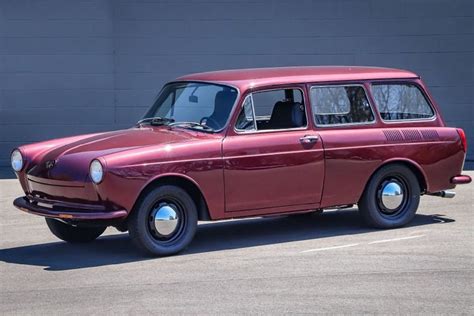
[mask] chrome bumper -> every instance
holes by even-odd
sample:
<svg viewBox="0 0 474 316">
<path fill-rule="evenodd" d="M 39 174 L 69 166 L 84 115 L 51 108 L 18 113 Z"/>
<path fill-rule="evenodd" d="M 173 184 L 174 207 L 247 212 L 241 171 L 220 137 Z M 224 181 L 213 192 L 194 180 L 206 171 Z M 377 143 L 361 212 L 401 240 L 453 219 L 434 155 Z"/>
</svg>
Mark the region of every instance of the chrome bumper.
<svg viewBox="0 0 474 316">
<path fill-rule="evenodd" d="M 56 209 L 53 204 L 51 208 L 41 206 L 34 202 L 32 202 L 26 197 L 20 197 L 14 200 L 13 205 L 17 208 L 23 211 L 33 214 L 45 217 L 62 219 L 63 220 L 76 220 L 80 221 L 97 220 L 109 220 L 122 219 L 127 216 L 127 210 L 102 211 L 92 210 L 94 211 L 89 211 L 74 209 L 70 209 L 61 207 L 61 209 Z"/>
</svg>

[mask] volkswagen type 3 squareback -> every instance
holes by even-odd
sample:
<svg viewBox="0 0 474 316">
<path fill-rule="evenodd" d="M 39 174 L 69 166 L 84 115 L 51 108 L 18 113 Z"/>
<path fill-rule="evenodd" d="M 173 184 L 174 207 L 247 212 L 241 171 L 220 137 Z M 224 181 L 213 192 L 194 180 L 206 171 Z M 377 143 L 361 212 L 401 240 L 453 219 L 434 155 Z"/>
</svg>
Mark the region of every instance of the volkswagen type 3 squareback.
<svg viewBox="0 0 474 316">
<path fill-rule="evenodd" d="M 360 214 L 368 225 L 380 228 L 402 227 L 414 218 L 422 194 L 452 197 L 454 192 L 445 191 L 472 180 L 469 176 L 461 174 L 466 153 L 466 137 L 462 129 L 446 127 L 437 106 L 417 74 L 403 70 L 366 67 L 292 67 L 220 71 L 188 75 L 166 84 L 145 116 L 132 129 L 64 138 L 19 147 L 12 152 L 11 163 L 26 195 L 13 201 L 16 207 L 27 212 L 45 217 L 47 225 L 54 235 L 67 242 L 85 242 L 93 240 L 102 234 L 107 226 L 115 226 L 121 231 L 128 231 L 135 244 L 145 252 L 155 255 L 166 255 L 178 252 L 190 243 L 196 230 L 198 220 L 216 220 L 275 214 L 302 213 L 357 204 Z"/>
</svg>

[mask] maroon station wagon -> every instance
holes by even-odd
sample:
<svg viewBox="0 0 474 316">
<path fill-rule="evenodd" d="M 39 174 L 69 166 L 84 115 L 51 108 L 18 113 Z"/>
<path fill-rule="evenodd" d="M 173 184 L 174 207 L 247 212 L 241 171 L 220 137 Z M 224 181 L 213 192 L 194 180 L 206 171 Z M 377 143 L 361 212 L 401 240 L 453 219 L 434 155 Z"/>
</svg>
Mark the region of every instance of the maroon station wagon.
<svg viewBox="0 0 474 316">
<path fill-rule="evenodd" d="M 64 138 L 22 146 L 12 152 L 11 163 L 26 195 L 13 201 L 20 210 L 45 217 L 51 233 L 68 242 L 89 242 L 100 236 L 107 226 L 114 226 L 120 231 L 128 231 L 135 244 L 147 253 L 154 255 L 169 255 L 180 251 L 190 243 L 196 231 L 198 220 L 205 221 L 268 215 L 319 212 L 326 208 L 342 208 L 357 204 L 360 214 L 368 225 L 380 228 L 402 227 L 414 218 L 421 196 L 425 194 L 452 198 L 455 192 L 445 191 L 472 180 L 469 176 L 461 174 L 466 153 L 466 137 L 462 129 L 446 127 L 436 104 L 418 75 L 404 70 L 368 67 L 289 67 L 220 71 L 194 74 L 181 77 L 165 85 L 146 115 L 131 129 Z"/>
</svg>

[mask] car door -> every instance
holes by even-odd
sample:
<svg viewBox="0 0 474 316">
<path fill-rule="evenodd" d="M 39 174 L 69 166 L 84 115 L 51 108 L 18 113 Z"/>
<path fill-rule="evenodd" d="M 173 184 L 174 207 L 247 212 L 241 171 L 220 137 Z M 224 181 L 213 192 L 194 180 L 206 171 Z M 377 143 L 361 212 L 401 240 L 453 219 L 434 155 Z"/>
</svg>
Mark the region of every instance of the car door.
<svg viewBox="0 0 474 316">
<path fill-rule="evenodd" d="M 358 201 L 370 176 L 382 162 L 381 149 L 385 139 L 383 132 L 377 127 L 377 118 L 367 93 L 367 85 L 362 83 L 342 83 L 335 84 L 315 84 L 310 86 L 309 95 L 315 124 L 324 142 L 325 156 L 325 171 L 324 194 L 321 201 L 321 208 L 338 205 L 353 204 Z M 387 148 L 393 152 L 396 148 Z M 393 95 L 389 99 L 394 99 Z"/>
<path fill-rule="evenodd" d="M 255 210 L 255 214 L 272 213 L 270 209 L 286 207 L 286 211 L 291 208 L 302 209 L 320 204 L 324 174 L 324 156 L 322 143 L 317 132 L 311 129 L 307 117 L 307 109 L 303 89 L 283 88 L 255 92 L 247 96 L 243 103 L 233 129 L 223 141 L 223 150 L 226 212 L 242 212 Z"/>
</svg>

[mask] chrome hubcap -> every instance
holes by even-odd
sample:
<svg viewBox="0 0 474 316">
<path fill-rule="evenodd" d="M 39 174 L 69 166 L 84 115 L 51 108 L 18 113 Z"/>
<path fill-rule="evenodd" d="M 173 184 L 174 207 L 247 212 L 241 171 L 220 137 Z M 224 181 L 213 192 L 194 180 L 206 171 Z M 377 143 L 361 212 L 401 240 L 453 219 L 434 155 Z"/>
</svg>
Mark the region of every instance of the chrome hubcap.
<svg viewBox="0 0 474 316">
<path fill-rule="evenodd" d="M 178 226 L 179 216 L 178 218 L 178 213 L 175 209 L 172 204 L 161 204 L 154 213 L 153 218 L 153 224 L 156 231 L 160 236 L 166 237 L 172 235 L 176 230 Z"/>
<path fill-rule="evenodd" d="M 386 209 L 386 210 L 393 211 L 400 207 L 403 202 L 404 198 L 404 193 L 402 187 L 398 182 L 392 181 L 388 181 L 382 186 L 381 195 L 380 199 L 382 204 Z"/>
</svg>

